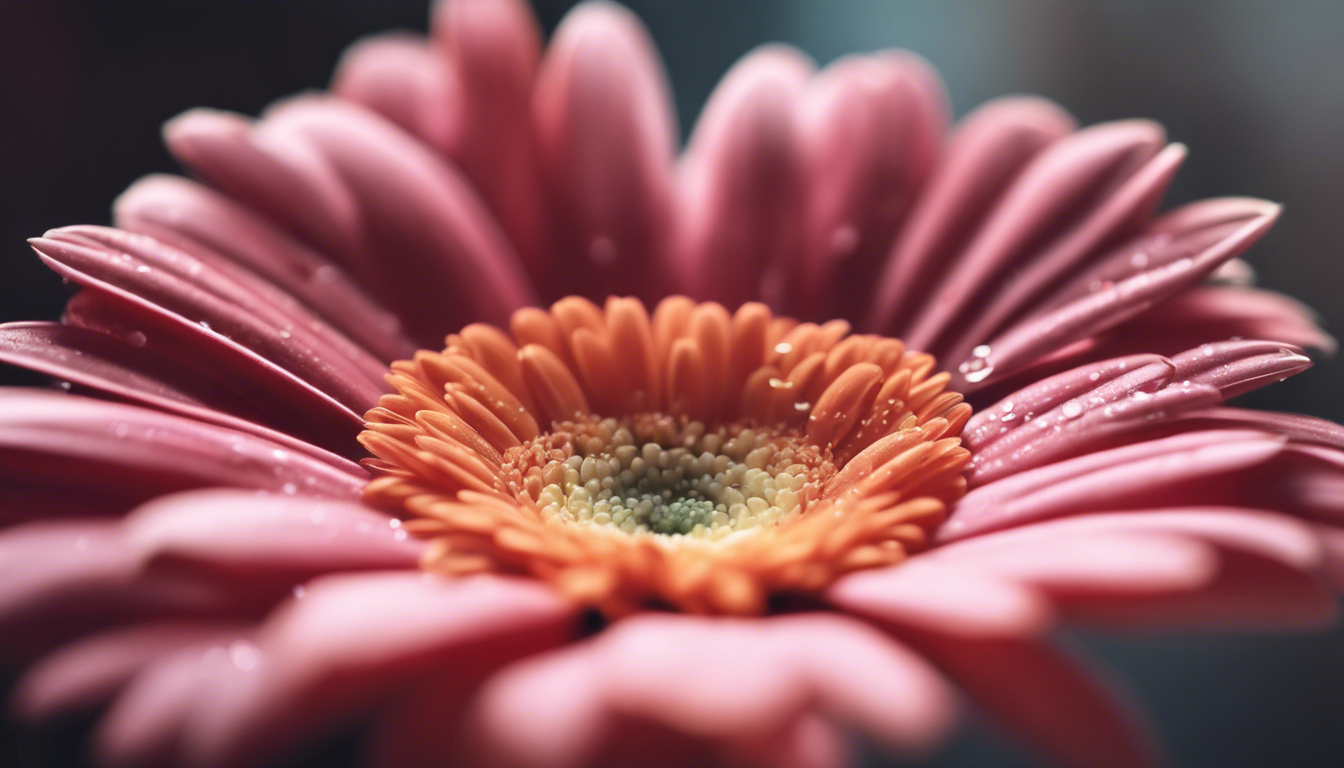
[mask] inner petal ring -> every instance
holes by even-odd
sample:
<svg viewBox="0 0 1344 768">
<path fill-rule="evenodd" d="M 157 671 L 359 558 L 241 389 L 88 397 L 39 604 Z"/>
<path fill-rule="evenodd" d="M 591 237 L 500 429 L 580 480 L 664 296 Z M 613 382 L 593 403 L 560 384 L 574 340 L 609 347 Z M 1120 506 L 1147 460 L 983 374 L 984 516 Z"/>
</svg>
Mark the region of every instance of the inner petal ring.
<svg viewBox="0 0 1344 768">
<path fill-rule="evenodd" d="M 546 310 L 520 309 L 506 331 L 476 324 L 448 337 L 443 352 L 422 351 L 393 365 L 388 380 L 395 390 L 369 412 L 361 441 L 378 457 L 367 462 L 377 475 L 365 490 L 368 501 L 407 517 L 406 529 L 433 541 L 422 563 L 429 570 L 456 575 L 483 571 L 531 575 L 612 617 L 652 606 L 699 613 L 757 614 L 787 599 L 807 597 L 849 571 L 895 564 L 926 545 L 950 504 L 964 492 L 968 452 L 958 438 L 971 412 L 928 354 L 907 351 L 898 339 L 851 334 L 843 320 L 817 325 L 776 316 L 755 302 L 730 313 L 720 305 L 673 296 L 650 313 L 634 298 L 610 298 L 604 308 L 572 296 Z"/>
</svg>

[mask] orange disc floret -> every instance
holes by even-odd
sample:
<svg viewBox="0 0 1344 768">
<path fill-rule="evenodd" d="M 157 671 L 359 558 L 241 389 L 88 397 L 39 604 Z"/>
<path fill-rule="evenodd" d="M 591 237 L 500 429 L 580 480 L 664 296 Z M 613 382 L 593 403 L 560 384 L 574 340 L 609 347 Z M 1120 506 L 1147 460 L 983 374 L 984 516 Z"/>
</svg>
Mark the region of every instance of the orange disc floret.
<svg viewBox="0 0 1344 768">
<path fill-rule="evenodd" d="M 530 575 L 611 616 L 658 606 L 696 613 L 754 614 L 767 610 L 771 596 L 812 594 L 846 572 L 898 563 L 924 546 L 966 484 L 962 473 L 971 457 L 958 438 L 971 412 L 927 353 L 909 352 L 898 339 L 850 334 L 847 322 L 799 323 L 752 302 L 731 313 L 721 306 L 674 296 L 661 302 L 651 315 L 636 298 L 610 298 L 604 307 L 570 296 L 545 309 L 530 308 L 514 313 L 509 332 L 479 323 L 450 336 L 443 352 L 422 351 L 393 365 L 387 379 L 395 390 L 367 414 L 362 443 L 378 457 L 367 462 L 377 475 L 365 489 L 368 501 L 407 516 L 406 529 L 433 541 L 423 560 L 426 569 L 455 575 L 483 571 Z"/>
</svg>

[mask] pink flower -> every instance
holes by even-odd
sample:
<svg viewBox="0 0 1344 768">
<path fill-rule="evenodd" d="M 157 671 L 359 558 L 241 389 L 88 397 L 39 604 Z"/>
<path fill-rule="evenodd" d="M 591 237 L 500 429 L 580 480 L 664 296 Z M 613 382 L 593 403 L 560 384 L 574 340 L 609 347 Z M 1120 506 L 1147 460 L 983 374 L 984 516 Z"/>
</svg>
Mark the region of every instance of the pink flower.
<svg viewBox="0 0 1344 768">
<path fill-rule="evenodd" d="M 1153 213 L 1185 152 L 1152 123 L 1134 120 L 1079 129 L 1058 106 L 1025 97 L 988 103 L 948 132 L 939 82 L 923 62 L 904 52 L 848 58 L 817 73 L 803 56 L 778 46 L 751 53 L 724 78 L 680 158 L 662 73 L 643 27 L 621 8 L 596 2 L 573 11 L 544 52 L 531 13 L 515 0 L 447 0 L 436 10 L 432 40 L 393 36 L 358 44 L 341 64 L 332 94 L 290 98 L 257 119 L 194 110 L 166 127 L 168 146 L 205 183 L 158 176 L 139 181 L 116 202 L 116 228 L 67 227 L 32 241 L 43 262 L 79 288 L 61 322 L 0 326 L 0 360 L 48 374 L 76 392 L 0 391 L 0 651 L 26 668 L 16 694 L 23 717 L 101 710 L 94 748 L 107 762 L 242 765 L 281 759 L 355 724 L 373 765 L 841 764 L 850 727 L 899 755 L 925 755 L 954 726 L 956 690 L 1058 765 L 1151 765 L 1155 750 L 1106 686 L 1049 640 L 1059 622 L 1131 627 L 1305 627 L 1332 621 L 1344 572 L 1344 427 L 1314 418 L 1232 409 L 1225 400 L 1309 367 L 1303 348 L 1334 349 L 1300 305 L 1244 284 L 1239 257 L 1275 220 L 1277 205 L 1234 197 Z"/>
</svg>

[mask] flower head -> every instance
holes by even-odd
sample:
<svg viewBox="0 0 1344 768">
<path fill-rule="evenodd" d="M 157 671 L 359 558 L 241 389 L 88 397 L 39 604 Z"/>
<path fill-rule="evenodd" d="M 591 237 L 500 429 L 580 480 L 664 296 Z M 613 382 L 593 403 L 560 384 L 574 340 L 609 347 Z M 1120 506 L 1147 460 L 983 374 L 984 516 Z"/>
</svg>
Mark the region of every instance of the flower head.
<svg viewBox="0 0 1344 768">
<path fill-rule="evenodd" d="M 1059 107 L 1031 97 L 992 101 L 949 131 L 937 76 L 917 57 L 897 52 L 847 58 L 820 70 L 787 47 L 753 51 L 724 78 L 679 158 L 664 78 L 646 34 L 629 12 L 603 2 L 579 6 L 547 45 L 518 0 L 444 0 L 429 40 L 400 36 L 359 43 L 343 60 L 330 93 L 285 99 L 257 119 L 197 109 L 166 126 L 167 145 L 203 182 L 157 176 L 138 181 L 115 203 L 116 227 L 63 227 L 32 241 L 40 259 L 78 288 L 61 322 L 0 326 L 0 360 L 51 375 L 69 391 L 0 391 L 0 649 L 26 666 L 16 697 L 26 717 L 101 708 L 96 747 L 109 762 L 234 765 L 280 759 L 340 728 L 370 722 L 366 757 L 376 765 L 722 763 L 823 766 L 844 762 L 846 727 L 907 756 L 931 750 L 952 726 L 954 686 L 1056 764 L 1134 766 L 1154 762 L 1152 747 L 1102 685 L 1048 641 L 1057 620 L 1130 626 L 1313 626 L 1333 618 L 1343 559 L 1344 427 L 1312 418 L 1227 408 L 1226 400 L 1309 367 L 1304 348 L 1334 348 L 1301 306 L 1246 284 L 1238 257 L 1274 222 L 1277 205 L 1235 197 L 1153 213 L 1186 151 L 1145 120 L 1078 128 Z"/>
</svg>

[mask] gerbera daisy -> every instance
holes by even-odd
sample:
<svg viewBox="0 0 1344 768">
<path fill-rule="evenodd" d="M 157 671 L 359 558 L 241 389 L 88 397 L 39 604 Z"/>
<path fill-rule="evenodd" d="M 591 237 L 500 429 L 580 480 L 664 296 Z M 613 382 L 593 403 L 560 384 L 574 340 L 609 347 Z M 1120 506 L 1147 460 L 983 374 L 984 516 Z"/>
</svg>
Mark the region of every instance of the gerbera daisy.
<svg viewBox="0 0 1344 768">
<path fill-rule="evenodd" d="M 358 43 L 340 65 L 331 93 L 283 100 L 257 120 L 198 109 L 166 126 L 167 145 L 201 181 L 150 176 L 116 201 L 116 227 L 63 227 L 32 241 L 41 260 L 78 288 L 61 322 L 0 325 L 0 360 L 53 376 L 64 390 L 0 390 L 0 648 L 25 668 L 14 695 L 24 718 L 98 711 L 93 747 L 109 763 L 247 765 L 289 758 L 354 725 L 361 755 L 376 765 L 843 764 L 851 728 L 900 756 L 926 755 L 953 727 L 957 690 L 1054 764 L 1150 765 L 1156 753 L 1125 708 L 1049 634 L 1059 620 L 1106 626 L 1316 626 L 1333 619 L 1344 566 L 1344 427 L 1309 417 L 1232 409 L 1226 400 L 1309 367 L 1304 349 L 1334 346 L 1298 304 L 1243 284 L 1239 256 L 1275 221 L 1277 205 L 1232 197 L 1153 214 L 1185 153 L 1152 122 L 1130 121 L 1080 128 L 1058 106 L 1030 97 L 991 102 L 948 130 L 938 78 L 913 54 L 885 53 L 844 59 L 819 72 L 798 52 L 776 46 L 752 52 L 723 79 L 679 158 L 663 74 L 642 26 L 621 7 L 593 2 L 571 12 L 544 51 L 533 17 L 517 0 L 448 0 L 437 7 L 430 40 L 398 36 Z"/>
</svg>

